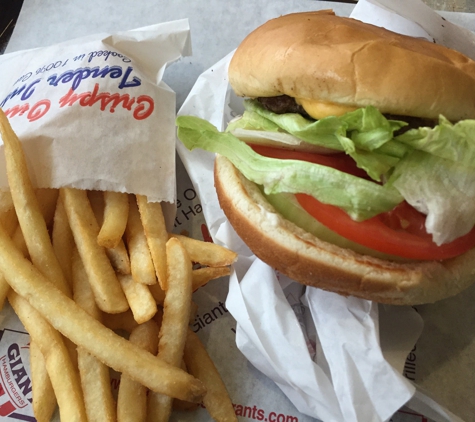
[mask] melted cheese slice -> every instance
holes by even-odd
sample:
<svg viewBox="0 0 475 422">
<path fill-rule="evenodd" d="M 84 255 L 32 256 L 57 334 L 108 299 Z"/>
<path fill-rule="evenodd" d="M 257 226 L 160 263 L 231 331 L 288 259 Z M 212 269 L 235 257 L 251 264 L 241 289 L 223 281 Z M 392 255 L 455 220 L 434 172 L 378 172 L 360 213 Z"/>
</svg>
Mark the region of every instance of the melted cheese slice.
<svg viewBox="0 0 475 422">
<path fill-rule="evenodd" d="M 321 102 L 317 100 L 313 100 L 296 98 L 296 102 L 301 105 L 310 116 L 317 120 L 330 116 L 340 116 L 348 112 L 353 111 L 358 107 L 346 106 L 333 103 Z"/>
</svg>

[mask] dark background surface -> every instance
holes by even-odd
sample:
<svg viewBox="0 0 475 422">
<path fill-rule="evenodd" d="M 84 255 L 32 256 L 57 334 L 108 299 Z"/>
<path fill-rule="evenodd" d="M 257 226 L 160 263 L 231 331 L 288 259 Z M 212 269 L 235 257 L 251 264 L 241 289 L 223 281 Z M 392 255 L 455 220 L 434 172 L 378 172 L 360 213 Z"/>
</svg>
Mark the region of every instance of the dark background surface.
<svg viewBox="0 0 475 422">
<path fill-rule="evenodd" d="M 23 2 L 23 0 L 0 0 L 0 55 L 4 52 L 9 39 L 12 33 Z"/>
</svg>

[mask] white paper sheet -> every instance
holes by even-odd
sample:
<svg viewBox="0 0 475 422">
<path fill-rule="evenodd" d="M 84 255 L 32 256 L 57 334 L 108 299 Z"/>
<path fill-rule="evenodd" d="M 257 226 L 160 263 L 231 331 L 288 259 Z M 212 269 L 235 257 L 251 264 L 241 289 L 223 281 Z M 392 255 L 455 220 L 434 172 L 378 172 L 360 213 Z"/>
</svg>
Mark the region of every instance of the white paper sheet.
<svg viewBox="0 0 475 422">
<path fill-rule="evenodd" d="M 2 75 L 0 82 L 0 105 L 10 119 L 13 128 L 21 140 L 27 157 L 31 177 L 35 186 L 57 188 L 65 186 L 86 189 L 108 190 L 146 195 L 150 201 L 175 202 L 174 124 L 175 95 L 162 80 L 166 66 L 191 52 L 189 23 L 186 19 L 111 35 L 103 34 L 43 48 L 13 53 L 0 56 Z M 8 189 L 2 146 L 0 153 L 0 189 Z"/>
<path fill-rule="evenodd" d="M 475 35 L 470 31 L 452 23 L 439 14 L 435 13 L 431 8 L 421 1 L 403 0 L 391 1 L 393 0 L 366 0 L 358 2 L 350 16 L 356 19 L 392 30 L 403 34 L 426 39 L 431 42 L 434 42 L 459 51 L 471 58 L 475 60 Z"/>
</svg>

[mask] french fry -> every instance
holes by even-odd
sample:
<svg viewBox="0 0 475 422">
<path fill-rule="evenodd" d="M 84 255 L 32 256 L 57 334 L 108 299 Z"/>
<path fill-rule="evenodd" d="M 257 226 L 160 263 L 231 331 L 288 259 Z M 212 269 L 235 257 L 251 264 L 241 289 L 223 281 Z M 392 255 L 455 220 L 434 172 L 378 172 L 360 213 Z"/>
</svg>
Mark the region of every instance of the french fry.
<svg viewBox="0 0 475 422">
<path fill-rule="evenodd" d="M 188 244 L 189 250 L 193 253 L 193 257 L 196 262 L 209 263 L 214 265 L 219 262 L 223 262 L 227 265 L 235 260 L 237 255 L 227 249 L 215 244 L 196 240 L 180 235 L 169 235 L 169 239 L 173 237 L 184 240 L 184 243 Z M 192 287 L 194 291 L 203 286 L 210 281 L 217 278 L 225 276 L 230 274 L 230 269 L 226 266 L 215 266 L 211 267 L 203 267 L 192 271 Z M 165 296 L 165 292 L 159 284 L 148 286 L 156 302 L 162 306 Z M 212 257 L 213 251 L 218 251 L 217 259 Z"/>
<path fill-rule="evenodd" d="M 27 256 L 28 252 L 27 248 L 20 226 L 17 225 L 17 227 L 13 234 L 12 239 L 17 248 L 21 251 L 24 256 Z M 0 275 L 0 309 L 3 309 L 4 304 L 8 294 L 10 287 L 8 283 L 1 273 Z"/>
<path fill-rule="evenodd" d="M 230 273 L 230 267 L 201 267 L 203 268 L 194 269 L 192 272 L 192 287 L 193 291 L 199 290 L 198 288 L 202 287 L 212 280 L 229 275 Z M 165 293 L 161 287 L 157 284 L 149 286 L 149 289 L 155 300 L 158 304 L 162 305 L 165 297 Z"/>
<path fill-rule="evenodd" d="M 186 339 L 191 309 L 191 298 L 192 294 L 191 283 L 192 264 L 186 250 L 178 239 L 172 238 L 166 243 L 168 288 L 165 296 L 162 322 L 160 330 L 158 357 L 172 365 L 180 367 L 183 356 L 183 351 Z M 148 404 L 148 422 L 168 421 L 171 411 L 173 402 L 172 398 L 161 394 L 150 393 Z"/>
<path fill-rule="evenodd" d="M 146 238 L 156 273 L 157 278 L 162 290 L 167 290 L 167 278 L 166 280 L 167 270 L 166 243 L 168 239 L 168 234 L 166 229 L 164 217 L 160 203 L 149 203 L 144 195 L 136 195 L 137 203 Z"/>
<path fill-rule="evenodd" d="M 103 194 L 105 206 L 104 209 L 103 220 L 100 231 L 98 235 L 98 243 L 102 246 L 110 249 L 117 247 L 123 236 L 127 222 L 129 209 L 128 199 L 128 195 L 125 193 L 106 191 Z"/>
<path fill-rule="evenodd" d="M 192 271 L 191 262 L 187 253 L 180 241 L 172 239 L 167 242 L 167 273 L 170 284 L 165 297 L 163 312 L 162 322 L 160 330 L 159 355 L 168 362 L 176 366 L 180 366 L 183 354 L 183 349 L 185 342 L 188 323 L 190 317 L 192 292 L 191 287 L 191 275 Z"/>
<path fill-rule="evenodd" d="M 57 404 L 56 398 L 45 364 L 44 358 L 40 350 L 35 341 L 30 341 L 30 362 L 33 398 L 33 411 L 38 422 L 49 422 Z M 17 225 L 13 238 L 14 243 L 24 256 L 28 253 L 21 228 Z M 0 292 L 2 300 L 2 306 L 10 290 L 10 286 L 1 274 L 0 279 Z"/>
<path fill-rule="evenodd" d="M 58 192 L 52 189 L 39 189 L 35 191 L 41 211 L 45 219 L 46 224 L 48 225 L 52 217 L 56 201 L 58 196 Z M 15 213 L 15 222 L 13 226 L 5 228 L 12 237 L 17 247 L 23 252 L 24 256 L 28 256 L 28 252 L 24 237 L 17 219 L 15 210 L 13 209 Z M 4 278 L 0 274 L 0 310 L 2 309 L 10 287 Z"/>
<path fill-rule="evenodd" d="M 131 310 L 130 309 L 127 311 L 122 313 L 116 314 L 110 314 L 104 313 L 102 316 L 102 321 L 105 326 L 110 329 L 114 331 L 124 331 L 130 334 L 138 325 L 134 318 Z"/>
<path fill-rule="evenodd" d="M 2 225 L 3 225 L 10 235 L 12 235 L 17 226 L 18 222 L 13 202 L 10 191 L 0 191 L 0 221 Z"/>
<path fill-rule="evenodd" d="M 189 412 L 197 409 L 200 405 L 197 403 L 191 403 L 186 401 L 175 399 L 173 399 L 173 410 L 179 410 Z"/>
<path fill-rule="evenodd" d="M 53 248 L 68 284 L 72 284 L 72 264 L 71 259 L 74 248 L 75 248 L 73 235 L 69 224 L 62 200 L 59 198 L 57 202 L 54 216 L 52 234 L 52 240 Z"/>
<path fill-rule="evenodd" d="M 194 402 L 201 401 L 206 390 L 201 382 L 180 369 L 168 364 L 155 356 L 139 348 L 107 328 L 88 314 L 74 302 L 52 285 L 29 261 L 24 258 L 15 246 L 4 229 L 0 225 L 0 271 L 14 290 L 23 297 L 27 297 L 31 305 L 59 331 L 79 346 L 84 348 L 114 370 L 126 374 L 152 390 L 172 397 Z"/>
<path fill-rule="evenodd" d="M 234 411 L 233 405 L 226 388 L 213 362 L 199 338 L 192 330 L 188 330 L 184 353 L 184 361 L 189 372 L 201 380 L 206 385 L 207 391 L 203 400 L 204 405 L 213 419 L 218 422 L 237 422 L 237 418 Z"/>
<path fill-rule="evenodd" d="M 10 191 L 0 191 L 0 222 L 7 231 L 10 236 L 13 236 L 19 226 Z M 1 274 L 0 277 L 0 310 L 2 310 L 10 287 Z M 21 236 L 21 240 L 24 241 L 22 234 Z"/>
<path fill-rule="evenodd" d="M 192 403 L 183 401 L 182 400 L 174 399 L 173 402 L 173 410 L 184 411 L 193 411 L 197 409 L 200 405 L 196 403 Z"/>
<path fill-rule="evenodd" d="M 65 293 L 71 295 L 71 291 L 62 271 L 53 249 L 48 230 L 32 185 L 29 176 L 25 156 L 22 149 L 20 141 L 12 129 L 8 120 L 2 110 L 0 110 L 0 131 L 4 144 L 4 148 L 8 181 L 17 216 L 27 245 L 30 257 L 35 266 L 49 279 L 53 281 Z"/>
<path fill-rule="evenodd" d="M 43 188 L 44 189 L 36 189 L 35 193 L 38 200 L 38 204 L 46 225 L 48 227 L 54 224 L 56 211 L 59 200 L 59 190 Z M 67 260 L 70 260 L 70 253 L 73 242 L 72 238 L 66 238 L 66 233 L 61 232 L 61 245 L 54 245 L 52 240 L 50 241 L 57 261 L 60 267 L 68 288 L 65 292 L 68 296 L 71 295 L 71 279 L 67 277 L 63 269 L 63 263 L 67 272 Z M 69 339 L 65 338 L 65 344 L 68 350 L 74 367 L 77 367 L 77 352 L 76 347 Z M 14 241 L 19 248 L 23 250 L 22 240 L 26 242 L 22 235 L 21 230 L 16 230 L 14 237 Z M 69 225 L 67 221 L 63 221 L 65 231 L 69 231 L 69 236 L 71 236 Z M 62 282 L 58 287 L 63 291 Z M 58 233 L 56 233 L 56 241 L 58 241 Z M 57 232 L 59 227 L 55 228 Z M 52 232 L 55 231 L 53 226 Z M 58 284 L 57 281 L 53 283 Z"/>
<path fill-rule="evenodd" d="M 46 222 L 52 219 L 58 195 L 56 190 L 47 189 L 39 191 L 41 197 L 44 193 L 45 199 L 41 206 L 30 180 L 25 156 L 20 141 L 12 129 L 4 113 L 0 109 L 0 131 L 4 143 L 4 147 L 7 175 L 13 202 L 18 220 L 28 251 L 30 259 L 39 271 L 67 296 L 71 296 L 71 289 L 63 273 L 53 248 Z M 84 402 L 76 387 L 77 375 L 74 370 L 70 355 L 75 356 L 75 350 L 69 342 L 67 349 L 61 336 L 26 302 L 17 297 L 11 290 L 8 294 L 9 300 L 19 317 L 42 352 L 48 373 L 60 406 L 60 412 L 70 414 L 72 408 L 76 415 L 74 420 L 83 420 Z M 54 360 L 59 360 L 65 367 L 63 385 L 59 380 Z M 44 339 L 49 340 L 49 344 L 56 344 L 59 349 L 52 354 L 46 343 L 40 343 Z M 64 392 L 76 395 L 71 399 L 72 407 L 67 404 Z M 43 361 L 33 362 L 38 371 Z M 35 314 L 34 322 L 24 320 Z M 38 355 L 34 355 L 30 359 L 35 359 Z M 68 355 L 64 357 L 64 349 Z M 47 214 L 45 219 L 43 213 Z"/>
<path fill-rule="evenodd" d="M 18 249 L 22 252 L 25 257 L 29 257 L 28 249 L 20 226 L 17 226 L 17 228 L 13 234 L 12 239 Z"/>
<path fill-rule="evenodd" d="M 123 290 L 125 294 L 134 317 L 138 324 L 144 323 L 152 318 L 157 311 L 157 304 L 147 285 L 135 282 L 131 275 L 125 275 L 119 274 L 118 277 Z"/>
<path fill-rule="evenodd" d="M 57 201 L 59 196 L 59 189 L 40 188 L 35 190 L 35 193 L 41 213 L 43 217 L 48 228 L 52 225 L 54 219 L 54 215 L 56 208 Z"/>
<path fill-rule="evenodd" d="M 84 348 L 78 347 L 78 365 L 87 416 L 89 422 L 111 422 L 116 420 L 116 408 L 112 393 L 110 386 L 110 381 L 109 368 L 89 353 Z M 101 320 L 102 314 L 95 302 L 94 296 L 91 288 L 81 259 L 76 249 L 74 249 L 72 259 L 72 270 L 73 292 L 75 302 L 90 315 L 97 320 Z"/>
<path fill-rule="evenodd" d="M 54 411 L 57 405 L 57 402 L 53 387 L 46 366 L 45 361 L 40 349 L 35 341 L 31 339 L 30 344 L 30 360 L 33 400 L 33 409 L 35 417 L 38 422 L 49 422 Z M 25 257 L 28 253 L 27 247 L 20 226 L 17 226 L 13 239 L 16 246 Z M 10 287 L 5 279 L 1 275 L 1 286 L 8 286 L 2 293 L 7 297 Z"/>
<path fill-rule="evenodd" d="M 118 422 L 145 422 L 147 417 L 147 389 L 142 385 L 131 379 L 125 375 L 122 374 L 118 393 L 117 406 L 117 418 Z M 136 327 L 130 334 L 129 341 L 152 354 L 156 354 L 158 349 L 158 340 L 159 328 L 157 324 L 153 319 Z"/>
<path fill-rule="evenodd" d="M 155 283 L 157 284 L 147 286 L 157 304 L 162 305 L 163 305 L 165 297 L 165 293 L 164 291 L 158 283 Z"/>
<path fill-rule="evenodd" d="M 40 349 L 35 341 L 30 341 L 30 372 L 32 387 L 32 403 L 34 415 L 37 422 L 50 422 L 57 405 L 56 397 L 48 374 L 43 356 Z"/>
<path fill-rule="evenodd" d="M 36 342 L 32 340 L 30 347 L 30 359 L 33 399 L 33 411 L 38 422 L 44 421 L 49 422 L 52 414 L 54 412 L 57 403 L 55 394 L 49 377 L 44 358 Z M 12 238 L 14 243 L 25 257 L 28 253 L 27 246 L 22 231 L 18 225 Z M 52 204 L 55 200 L 53 195 L 48 195 L 39 203 L 43 213 L 45 213 L 47 218 L 51 218 L 51 212 Z M 4 278 L 0 275 L 0 284 L 2 303 L 10 291 L 10 287 Z M 65 338 L 65 345 L 67 348 L 74 367 L 77 363 L 77 359 L 75 355 L 75 346 Z M 41 195 L 42 191 L 37 191 L 37 195 Z"/>
<path fill-rule="evenodd" d="M 0 273 L 0 310 L 2 310 L 4 306 L 10 287 L 9 285 L 2 275 Z"/>
<path fill-rule="evenodd" d="M 211 280 L 226 276 L 230 274 L 230 267 L 204 267 L 193 270 L 192 277 L 192 287 L 194 292 L 199 288 L 207 284 Z"/>
<path fill-rule="evenodd" d="M 116 272 L 126 275 L 131 274 L 131 269 L 129 256 L 123 240 L 121 240 L 118 245 L 114 248 L 110 249 L 111 248 L 106 248 L 106 253 L 110 261 L 112 266 Z"/>
<path fill-rule="evenodd" d="M 112 392 L 110 384 L 109 368 L 103 364 L 95 357 L 82 348 L 78 348 L 78 364 L 83 392 L 88 422 L 112 422 L 117 420 L 115 415 L 116 413 L 115 402 L 112 396 Z"/>
<path fill-rule="evenodd" d="M 14 210 L 13 200 L 11 196 L 11 192 L 8 190 L 3 190 L 1 191 L 0 192 L 0 216 L 3 217 L 3 214 L 10 211 Z M 3 225 L 4 223 L 5 225 L 5 219 L 4 221 L 1 217 L 0 219 Z"/>
<path fill-rule="evenodd" d="M 72 277 L 73 297 L 74 301 L 93 318 L 101 322 L 103 314 L 97 305 L 94 299 L 94 294 L 89 282 L 86 270 L 76 247 L 74 247 L 72 251 L 71 262 Z"/>
<path fill-rule="evenodd" d="M 130 260 L 122 236 L 117 242 L 116 246 L 111 248 L 105 247 L 106 253 L 115 271 L 122 274 L 131 274 Z M 105 192 L 97 191 L 88 191 L 88 197 L 89 199 L 98 224 L 102 228 L 104 217 L 104 209 L 105 205 L 104 200 L 104 196 Z M 128 208 L 128 201 L 127 206 Z"/>
<path fill-rule="evenodd" d="M 62 336 L 34 309 L 30 305 L 25 299 L 12 290 L 9 291 L 8 298 L 10 304 L 29 333 L 31 337 L 32 341 L 36 342 L 44 358 L 46 366 L 59 406 L 61 419 L 65 421 L 76 421 L 87 422 L 87 420 L 79 377 L 70 359 L 69 352 L 64 344 Z M 45 280 L 44 283 L 50 285 L 57 292 L 65 298 L 67 297 Z"/>
<path fill-rule="evenodd" d="M 105 326 L 114 331 L 124 331 L 129 334 L 139 325 L 134 318 L 131 309 L 123 313 L 117 314 L 102 314 L 102 321 Z M 160 326 L 161 324 L 162 313 L 161 308 L 157 308 L 157 312 L 154 316 L 153 320 Z M 157 343 L 158 345 L 158 338 Z"/>
<path fill-rule="evenodd" d="M 222 267 L 230 265 L 237 259 L 237 254 L 234 252 L 224 247 L 214 243 L 202 241 L 185 236 L 176 234 L 169 234 L 169 236 L 179 239 L 182 243 L 187 251 L 192 261 L 202 264 L 203 266 L 216 267 Z"/>
<path fill-rule="evenodd" d="M 188 411 L 192 411 L 197 409 L 200 405 L 201 404 L 183 401 L 178 399 L 174 399 L 173 402 L 173 410 Z M 182 360 L 181 364 L 181 368 L 186 371 L 188 372 L 184 360 Z"/>
<path fill-rule="evenodd" d="M 85 191 L 69 188 L 62 188 L 60 191 L 60 196 L 65 208 L 70 226 L 80 255 L 85 267 L 98 307 L 105 312 L 112 313 L 118 313 L 126 311 L 129 306 L 114 271 L 103 247 L 97 244 L 97 235 L 100 230 Z"/>
<path fill-rule="evenodd" d="M 129 253 L 131 266 L 131 273 L 135 282 L 150 285 L 156 284 L 157 280 L 152 259 L 145 235 L 137 205 L 137 202 L 132 194 L 129 201 L 129 209 L 128 220 L 125 233 L 127 245 Z"/>
</svg>

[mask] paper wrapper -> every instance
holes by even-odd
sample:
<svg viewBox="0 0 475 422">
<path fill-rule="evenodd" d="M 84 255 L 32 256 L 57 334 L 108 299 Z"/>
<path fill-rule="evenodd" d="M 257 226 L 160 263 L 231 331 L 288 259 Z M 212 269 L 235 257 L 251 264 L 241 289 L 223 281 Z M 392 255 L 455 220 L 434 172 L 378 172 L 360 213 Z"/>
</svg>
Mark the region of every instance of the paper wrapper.
<svg viewBox="0 0 475 422">
<path fill-rule="evenodd" d="M 252 365 L 275 382 L 301 414 L 327 421 L 386 421 L 405 404 L 414 411 L 399 412 L 396 420 L 424 420 L 421 414 L 438 421 L 456 421 L 461 420 L 428 396 L 417 385 L 410 382 L 412 366 L 408 365 L 415 354 L 415 344 L 422 330 L 423 322 L 415 310 L 409 307 L 382 306 L 365 300 L 344 297 L 314 288 L 304 288 L 271 269 L 252 254 L 235 233 L 220 209 L 213 184 L 213 154 L 197 150 L 189 153 L 179 141 L 178 152 L 200 197 L 206 222 L 214 240 L 239 252 L 240 256 L 231 277 L 226 307 L 236 320 L 236 344 Z M 233 95 L 227 80 L 227 68 L 232 52 L 200 77 L 179 112 L 180 115 L 194 115 L 208 120 L 222 131 L 227 122 L 242 111 L 242 101 Z M 440 16 L 413 1 L 398 2 L 397 6 L 413 17 L 411 22 L 399 15 L 400 31 L 410 35 L 412 29 L 417 28 L 415 35 L 446 41 L 454 36 L 457 41 L 468 34 L 451 25 L 440 26 Z M 395 21 L 394 14 L 390 14 L 385 6 L 380 14 L 375 2 L 359 1 L 354 13 L 361 19 L 384 26 Z"/>
<path fill-rule="evenodd" d="M 167 65 L 185 55 L 191 54 L 188 20 L 182 20 L 110 35 L 102 34 L 68 42 L 46 48 L 23 51 L 0 56 L 0 105 L 10 119 L 13 128 L 21 139 L 28 160 L 30 175 L 35 186 L 57 188 L 65 186 L 86 189 L 108 190 L 146 195 L 150 201 L 175 202 L 175 160 L 174 144 L 175 94 L 162 80 Z M 3 154 L 0 150 L 0 188 L 8 189 Z"/>
</svg>

